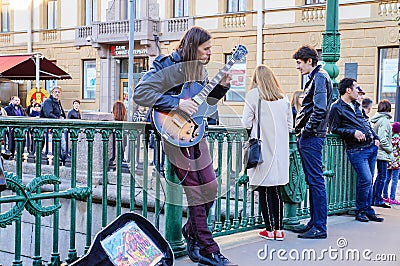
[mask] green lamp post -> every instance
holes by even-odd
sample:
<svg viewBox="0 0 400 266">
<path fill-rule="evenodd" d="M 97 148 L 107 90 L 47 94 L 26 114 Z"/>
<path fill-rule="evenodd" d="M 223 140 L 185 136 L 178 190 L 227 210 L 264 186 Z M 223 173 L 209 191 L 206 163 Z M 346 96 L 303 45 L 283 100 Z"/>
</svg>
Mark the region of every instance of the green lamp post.
<svg viewBox="0 0 400 266">
<path fill-rule="evenodd" d="M 339 95 L 338 90 L 338 82 L 336 78 L 339 74 L 339 69 L 336 63 L 340 57 L 340 34 L 338 30 L 338 11 L 339 7 L 338 0 L 327 0 L 326 9 L 326 30 L 323 34 L 322 53 L 322 59 L 325 63 L 324 68 L 327 72 L 331 78 L 333 83 L 334 89 L 333 98 L 337 99 Z"/>
</svg>

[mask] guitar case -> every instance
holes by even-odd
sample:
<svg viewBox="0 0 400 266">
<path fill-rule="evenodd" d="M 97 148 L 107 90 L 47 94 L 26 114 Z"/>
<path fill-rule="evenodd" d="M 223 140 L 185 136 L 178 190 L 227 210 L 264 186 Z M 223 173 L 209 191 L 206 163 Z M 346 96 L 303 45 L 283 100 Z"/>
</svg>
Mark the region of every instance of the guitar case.
<svg viewBox="0 0 400 266">
<path fill-rule="evenodd" d="M 140 215 L 132 212 L 128 212 L 121 215 L 99 232 L 97 234 L 89 249 L 88 253 L 70 265 L 77 266 L 109 266 L 132 265 L 153 265 L 172 266 L 174 263 L 174 255 L 170 246 L 156 228 L 146 219 Z"/>
</svg>

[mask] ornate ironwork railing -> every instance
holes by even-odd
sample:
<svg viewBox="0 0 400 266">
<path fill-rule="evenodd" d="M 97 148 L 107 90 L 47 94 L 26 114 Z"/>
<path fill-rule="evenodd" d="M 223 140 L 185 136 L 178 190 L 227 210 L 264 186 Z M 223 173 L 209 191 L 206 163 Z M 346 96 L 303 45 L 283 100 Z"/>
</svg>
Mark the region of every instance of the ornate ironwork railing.
<svg viewBox="0 0 400 266">
<path fill-rule="evenodd" d="M 16 149 L 15 160 L 5 161 L 6 175 L 9 189 L 0 195 L 0 250 L 4 265 L 21 265 L 27 263 L 42 265 L 48 261 L 52 265 L 60 265 L 63 260 L 69 263 L 74 261 L 88 250 L 94 235 L 125 210 L 138 212 L 148 219 L 162 232 L 173 248 L 176 255 L 182 255 L 185 249 L 180 231 L 187 204 L 180 185 L 176 183 L 175 177 L 168 161 L 163 165 L 162 149 L 157 135 L 152 134 L 148 124 L 122 122 L 9 118 L 0 118 L 0 142 L 4 152 L 9 140 L 1 138 L 7 130 L 12 130 Z M 209 227 L 216 236 L 259 228 L 263 226 L 255 192 L 248 189 L 248 178 L 242 166 L 242 145 L 247 136 L 243 128 L 210 127 L 207 137 L 218 182 L 218 195 L 209 219 Z M 355 175 L 346 159 L 342 141 L 337 136 L 328 135 L 324 151 L 324 171 L 327 187 L 329 214 L 346 212 L 354 208 L 355 190 Z M 290 228 L 309 215 L 306 186 L 294 135 L 290 137 L 290 182 L 282 190 L 285 201 L 285 227 Z M 32 133 L 35 149 L 33 160 L 28 160 L 28 153 L 23 150 L 28 131 Z M 51 152 L 45 154 L 51 165 L 42 164 L 44 137 L 47 133 L 50 137 Z M 60 166 L 62 150 L 65 141 L 70 143 L 68 151 L 71 166 Z M 112 168 L 109 163 L 113 153 L 115 145 L 115 160 Z"/>
</svg>

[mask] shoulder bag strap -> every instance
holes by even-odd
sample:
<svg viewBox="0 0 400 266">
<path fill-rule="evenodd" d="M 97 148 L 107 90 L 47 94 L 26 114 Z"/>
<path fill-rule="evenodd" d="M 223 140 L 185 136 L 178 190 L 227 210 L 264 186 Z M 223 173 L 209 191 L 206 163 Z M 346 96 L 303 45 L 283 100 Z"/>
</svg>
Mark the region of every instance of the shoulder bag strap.
<svg viewBox="0 0 400 266">
<path fill-rule="evenodd" d="M 261 98 L 259 98 L 258 103 L 258 121 L 257 136 L 258 140 L 260 140 L 260 114 L 261 102 Z"/>
</svg>

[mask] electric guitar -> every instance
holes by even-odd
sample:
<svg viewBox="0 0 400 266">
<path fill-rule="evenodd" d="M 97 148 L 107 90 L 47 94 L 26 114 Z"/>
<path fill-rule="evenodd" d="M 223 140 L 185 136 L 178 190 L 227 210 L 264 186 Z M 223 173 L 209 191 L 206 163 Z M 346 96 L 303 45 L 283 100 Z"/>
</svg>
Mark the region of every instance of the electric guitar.
<svg viewBox="0 0 400 266">
<path fill-rule="evenodd" d="M 163 139 L 176 146 L 183 147 L 190 147 L 200 142 L 204 135 L 205 131 L 205 118 L 217 111 L 217 104 L 211 105 L 207 102 L 207 96 L 221 80 L 226 72 L 232 67 L 234 63 L 241 60 L 246 56 L 248 52 L 245 46 L 239 45 L 235 50 L 231 58 L 210 82 L 204 86 L 197 82 L 186 82 L 183 86 L 181 94 L 174 96 L 180 99 L 192 99 L 198 106 L 198 111 L 191 116 L 183 111 L 177 110 L 166 112 L 158 111 L 153 109 L 152 115 L 154 124 L 157 130 Z"/>
</svg>

